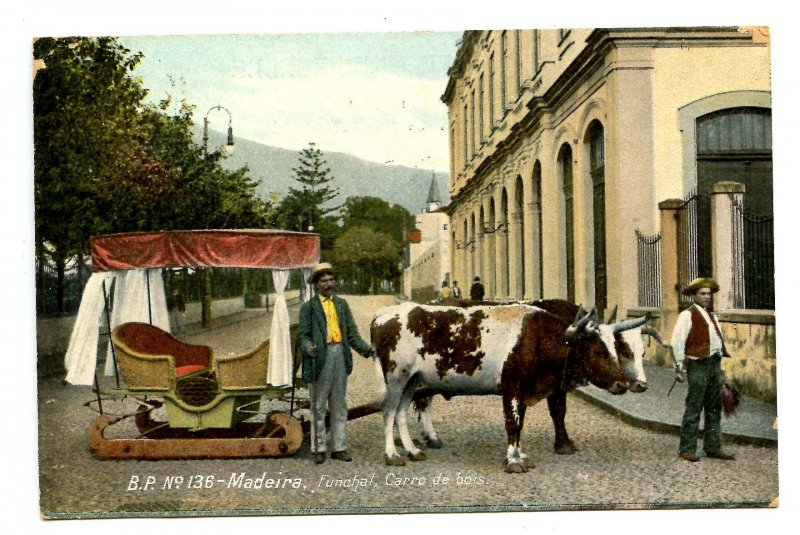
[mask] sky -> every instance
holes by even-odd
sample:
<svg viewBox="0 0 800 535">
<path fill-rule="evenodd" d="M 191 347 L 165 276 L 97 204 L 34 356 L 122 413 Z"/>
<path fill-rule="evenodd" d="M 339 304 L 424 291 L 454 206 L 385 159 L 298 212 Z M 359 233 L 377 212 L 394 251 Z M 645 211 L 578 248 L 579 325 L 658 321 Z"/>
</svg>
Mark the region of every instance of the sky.
<svg viewBox="0 0 800 535">
<path fill-rule="evenodd" d="M 265 144 L 298 151 L 312 142 L 323 151 L 343 152 L 374 162 L 395 164 L 447 172 L 449 158 L 446 105 L 440 100 L 448 81 L 447 72 L 455 57 L 457 42 L 463 32 L 414 32 L 249 34 L 216 35 L 122 36 L 120 42 L 133 51 L 143 52 L 143 60 L 134 73 L 150 91 L 150 99 L 157 101 L 170 94 L 176 103 L 184 99 L 196 107 L 194 118 L 199 125 L 208 116 L 209 128 L 225 132 L 230 118 L 218 105 L 228 110 L 235 136 Z"/>
</svg>

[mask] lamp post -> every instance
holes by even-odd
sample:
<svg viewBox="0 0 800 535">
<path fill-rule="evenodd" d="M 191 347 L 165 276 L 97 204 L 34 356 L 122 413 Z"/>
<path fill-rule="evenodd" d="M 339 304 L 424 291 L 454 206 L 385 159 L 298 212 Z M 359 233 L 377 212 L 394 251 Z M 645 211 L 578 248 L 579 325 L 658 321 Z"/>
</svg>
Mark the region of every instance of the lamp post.
<svg viewBox="0 0 800 535">
<path fill-rule="evenodd" d="M 207 157 L 208 151 L 208 136 L 209 114 L 215 110 L 221 110 L 227 113 L 229 121 L 227 135 L 227 141 L 226 146 L 230 147 L 234 147 L 234 141 L 232 127 L 232 117 L 230 111 L 226 108 L 220 105 L 217 105 L 209 109 L 204 119 L 203 142 L 202 140 L 203 146 L 204 157 Z"/>
<path fill-rule="evenodd" d="M 210 268 L 206 267 L 203 271 L 202 302 L 202 328 L 209 328 L 211 323 L 212 311 L 211 273 Z M 226 112 L 228 116 L 228 122 L 227 141 L 226 146 L 233 147 L 234 141 L 232 127 L 232 117 L 230 111 L 221 105 L 217 105 L 209 109 L 204 118 L 203 138 L 202 143 L 204 161 L 208 156 L 208 134 L 209 116 L 212 111 L 219 110 Z"/>
</svg>

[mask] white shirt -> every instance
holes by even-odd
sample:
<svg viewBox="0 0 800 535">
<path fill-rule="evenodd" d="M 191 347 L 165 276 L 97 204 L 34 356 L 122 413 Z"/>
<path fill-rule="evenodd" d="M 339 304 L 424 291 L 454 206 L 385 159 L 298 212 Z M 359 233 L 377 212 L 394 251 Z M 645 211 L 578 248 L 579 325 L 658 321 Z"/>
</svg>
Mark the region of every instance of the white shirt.
<svg viewBox="0 0 800 535">
<path fill-rule="evenodd" d="M 700 356 L 685 355 L 685 344 L 692 326 L 691 315 L 691 307 L 679 314 L 676 324 L 673 331 L 672 340 L 673 355 L 678 366 L 681 367 L 685 358 L 695 359 Z M 706 322 L 709 330 L 710 353 L 722 352 L 722 341 L 717 333 L 717 329 L 719 325 L 713 314 L 709 314 L 704 308 L 696 304 L 692 306 L 697 308 Z"/>
</svg>

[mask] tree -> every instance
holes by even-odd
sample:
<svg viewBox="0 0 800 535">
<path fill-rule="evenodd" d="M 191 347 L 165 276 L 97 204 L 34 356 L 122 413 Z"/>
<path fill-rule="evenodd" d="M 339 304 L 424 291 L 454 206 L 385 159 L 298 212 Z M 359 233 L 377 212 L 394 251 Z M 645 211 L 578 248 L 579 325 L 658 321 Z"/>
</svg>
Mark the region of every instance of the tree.
<svg viewBox="0 0 800 535">
<path fill-rule="evenodd" d="M 311 229 L 320 234 L 323 249 L 328 250 L 333 246 L 333 242 L 339 231 L 335 218 L 330 214 L 339 208 L 330 204 L 338 195 L 338 189 L 331 185 L 334 179 L 321 151 L 311 142 L 308 147 L 301 151 L 298 166 L 292 169 L 293 178 L 302 186 L 298 188 L 292 187 L 277 209 L 277 220 L 280 227 L 289 230 L 298 230 L 307 231 Z"/>
<path fill-rule="evenodd" d="M 118 163 L 135 164 L 141 157 L 139 102 L 145 97 L 145 89 L 128 74 L 139 64 L 141 56 L 130 52 L 110 38 L 41 38 L 34 42 L 34 58 L 44 61 L 45 67 L 37 71 L 34 81 L 34 174 L 35 226 L 40 254 L 50 250 L 51 259 L 56 264 L 59 311 L 63 309 L 63 287 L 65 263 L 68 258 L 85 250 L 87 238 L 103 220 L 102 200 L 96 193 L 100 184 L 118 172 Z M 147 170 L 139 168 L 137 174 L 148 174 Z"/>
<path fill-rule="evenodd" d="M 345 230 L 355 226 L 366 227 L 389 235 L 399 244 L 403 244 L 407 232 L 415 227 L 416 223 L 415 218 L 408 210 L 397 204 L 391 205 L 385 200 L 375 197 L 354 197 L 347 198 L 342 209 L 343 226 Z"/>
<path fill-rule="evenodd" d="M 355 226 L 344 231 L 335 241 L 331 256 L 338 270 L 340 279 L 344 288 L 354 290 L 360 293 L 368 293 L 380 290 L 380 286 L 383 281 L 392 281 L 395 285 L 401 273 L 398 260 L 402 252 L 399 244 L 387 234 L 379 232 L 367 227 Z"/>
<path fill-rule="evenodd" d="M 183 102 L 177 115 L 168 115 L 169 98 L 156 105 L 143 103 L 147 92 L 133 73 L 143 56 L 127 49 L 110 37 L 94 38 L 41 38 L 34 43 L 34 58 L 45 62 L 34 77 L 34 148 L 35 226 L 39 259 L 46 258 L 56 264 L 59 311 L 63 310 L 64 271 L 67 259 L 88 252 L 89 236 L 113 232 L 208 228 L 258 227 L 264 225 L 269 205 L 257 198 L 254 182 L 247 177 L 247 167 L 229 173 L 220 166 L 221 155 L 218 151 L 205 157 L 191 136 L 193 106 Z"/>
</svg>

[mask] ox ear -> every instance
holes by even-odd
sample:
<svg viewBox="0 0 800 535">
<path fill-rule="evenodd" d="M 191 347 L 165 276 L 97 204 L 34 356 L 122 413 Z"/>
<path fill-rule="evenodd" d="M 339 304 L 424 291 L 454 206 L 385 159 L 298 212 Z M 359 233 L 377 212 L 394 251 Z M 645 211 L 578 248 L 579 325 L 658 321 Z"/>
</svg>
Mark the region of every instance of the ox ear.
<svg viewBox="0 0 800 535">
<path fill-rule="evenodd" d="M 610 312 L 605 322 L 607 324 L 611 324 L 615 322 L 616 320 L 617 315 L 618 305 L 614 305 L 614 307 Z"/>
</svg>

